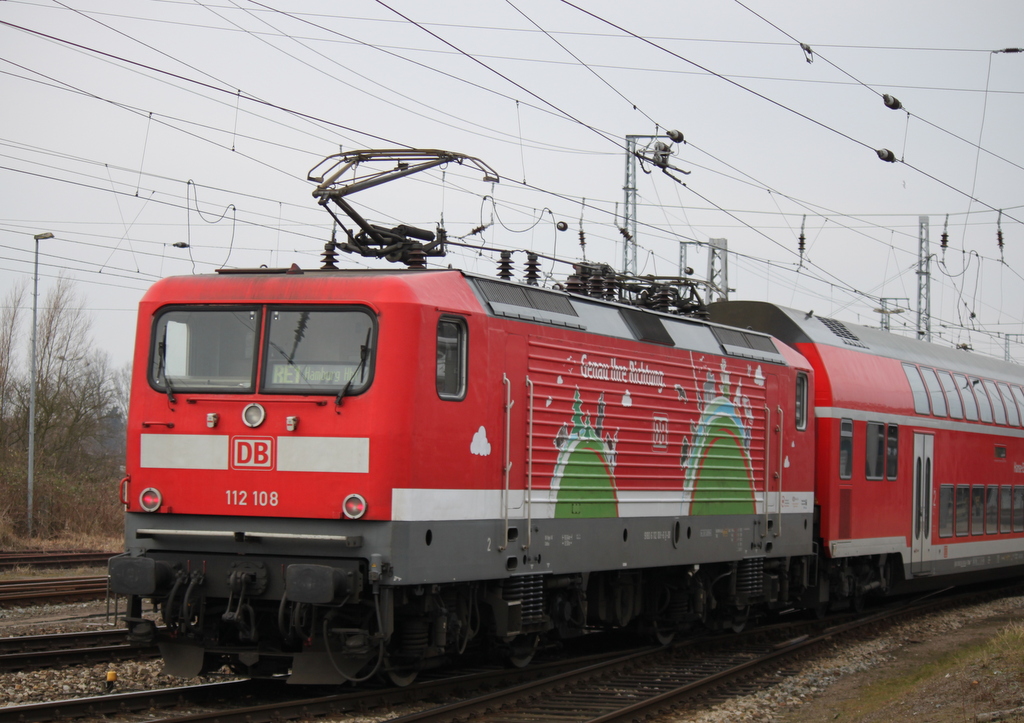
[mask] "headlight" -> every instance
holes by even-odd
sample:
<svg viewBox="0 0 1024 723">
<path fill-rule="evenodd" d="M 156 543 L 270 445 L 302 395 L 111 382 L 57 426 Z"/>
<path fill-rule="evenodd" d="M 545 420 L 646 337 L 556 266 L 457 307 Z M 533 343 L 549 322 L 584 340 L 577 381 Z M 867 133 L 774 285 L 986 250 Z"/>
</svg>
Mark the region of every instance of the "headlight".
<svg viewBox="0 0 1024 723">
<path fill-rule="evenodd" d="M 264 422 L 266 415 L 265 409 L 259 403 L 252 403 L 244 408 L 242 415 L 243 423 L 252 428 L 258 427 Z"/>
<path fill-rule="evenodd" d="M 357 519 L 361 517 L 365 514 L 367 507 L 365 499 L 360 494 L 350 494 L 343 500 L 343 512 L 345 516 L 351 519 Z"/>
<path fill-rule="evenodd" d="M 139 503 L 143 510 L 147 512 L 154 512 L 158 510 L 162 504 L 162 495 L 157 489 L 150 487 L 143 490 L 139 497 Z"/>
</svg>

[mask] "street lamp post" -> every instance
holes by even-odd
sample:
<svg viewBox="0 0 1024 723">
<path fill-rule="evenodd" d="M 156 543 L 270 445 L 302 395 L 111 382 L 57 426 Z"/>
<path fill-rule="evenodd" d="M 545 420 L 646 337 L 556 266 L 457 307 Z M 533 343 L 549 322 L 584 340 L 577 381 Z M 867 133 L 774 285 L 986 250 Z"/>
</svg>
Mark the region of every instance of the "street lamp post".
<svg viewBox="0 0 1024 723">
<path fill-rule="evenodd" d="M 39 241 L 55 238 L 50 231 L 34 235 L 35 247 L 33 281 L 33 297 L 31 351 L 30 393 L 28 431 L 27 496 L 27 535 L 31 539 L 33 532 L 33 496 L 34 474 L 35 440 L 35 416 L 36 398 L 37 354 L 36 350 L 37 340 L 38 275 L 39 247 Z"/>
</svg>

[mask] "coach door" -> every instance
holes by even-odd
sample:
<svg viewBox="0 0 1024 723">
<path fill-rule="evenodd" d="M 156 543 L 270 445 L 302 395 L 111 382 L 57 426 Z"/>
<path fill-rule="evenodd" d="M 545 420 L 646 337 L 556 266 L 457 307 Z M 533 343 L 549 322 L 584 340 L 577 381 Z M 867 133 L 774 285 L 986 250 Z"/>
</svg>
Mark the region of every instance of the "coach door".
<svg viewBox="0 0 1024 723">
<path fill-rule="evenodd" d="M 912 546 L 911 560 L 912 564 L 912 574 L 917 575 L 926 575 L 931 573 L 931 564 L 926 554 L 930 546 L 932 522 L 931 518 L 934 459 L 934 435 L 915 433 L 914 440 L 913 491 Z"/>
</svg>

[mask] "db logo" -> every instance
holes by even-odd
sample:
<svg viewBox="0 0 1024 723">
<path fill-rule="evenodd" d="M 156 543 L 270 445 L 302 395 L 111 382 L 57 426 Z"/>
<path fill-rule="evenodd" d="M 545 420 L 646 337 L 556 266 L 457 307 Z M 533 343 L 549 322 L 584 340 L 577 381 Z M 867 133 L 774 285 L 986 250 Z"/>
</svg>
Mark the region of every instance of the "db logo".
<svg viewBox="0 0 1024 723">
<path fill-rule="evenodd" d="M 668 447 L 669 427 L 669 418 L 656 415 L 653 418 L 653 449 L 664 449 Z"/>
<path fill-rule="evenodd" d="M 273 438 L 267 437 L 233 437 L 232 442 L 232 468 L 254 469 L 272 469 L 274 464 L 273 455 Z"/>
</svg>

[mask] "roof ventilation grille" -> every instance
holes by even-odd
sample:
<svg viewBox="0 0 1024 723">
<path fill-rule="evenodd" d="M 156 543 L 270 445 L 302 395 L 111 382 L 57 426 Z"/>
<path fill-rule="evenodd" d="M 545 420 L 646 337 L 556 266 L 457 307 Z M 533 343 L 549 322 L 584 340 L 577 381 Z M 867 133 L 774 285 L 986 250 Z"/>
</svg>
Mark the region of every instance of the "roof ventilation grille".
<svg viewBox="0 0 1024 723">
<path fill-rule="evenodd" d="M 818 316 L 816 318 L 820 321 L 835 335 L 841 339 L 845 344 L 862 348 L 868 348 L 868 346 L 860 341 L 859 337 L 854 334 L 840 321 L 831 318 Z"/>
</svg>

